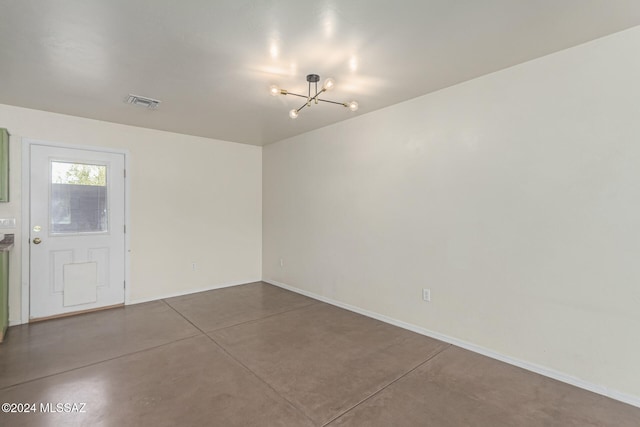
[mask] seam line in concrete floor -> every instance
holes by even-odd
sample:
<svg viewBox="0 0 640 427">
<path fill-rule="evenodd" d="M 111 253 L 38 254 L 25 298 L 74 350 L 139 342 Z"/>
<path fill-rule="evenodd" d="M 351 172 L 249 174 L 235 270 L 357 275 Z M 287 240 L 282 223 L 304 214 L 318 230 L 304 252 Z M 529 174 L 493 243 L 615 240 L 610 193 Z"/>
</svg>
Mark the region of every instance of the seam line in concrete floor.
<svg viewBox="0 0 640 427">
<path fill-rule="evenodd" d="M 196 325 L 170 304 L 168 301 L 162 300 L 173 310 L 205 335 L 226 354 L 266 385 L 294 408 L 301 412 L 305 417 L 315 424 L 316 423 L 306 412 L 282 395 L 265 380 L 243 363 L 207 333 L 210 333 L 245 324 L 255 323 L 265 319 L 308 308 L 323 303 L 320 301 L 315 301 L 307 305 L 289 310 L 269 315 L 258 319 L 254 319 L 227 326 L 214 329 L 210 331 L 205 331 Z M 444 348 L 419 363 L 415 366 L 389 382 L 363 399 L 337 415 L 326 422 L 319 424 L 323 427 L 334 421 L 361 404 L 375 396 L 388 387 L 425 364 L 451 347 L 451 344 L 447 344 Z M 361 314 L 353 313 L 359 316 Z"/>
<path fill-rule="evenodd" d="M 321 426 L 324 427 L 346 414 L 358 406 L 374 397 L 387 388 L 400 380 L 422 366 L 428 363 L 436 357 L 443 353 L 445 351 L 453 346 L 449 344 L 441 350 L 432 355 L 395 379 L 390 382 L 360 401 L 331 419 Z"/>
<path fill-rule="evenodd" d="M 259 318 L 242 321 L 241 322 L 225 326 L 219 327 L 206 331 L 201 328 L 196 326 L 191 320 L 186 317 L 174 307 L 167 301 L 163 299 L 162 301 L 179 314 L 186 320 L 199 330 L 206 334 L 222 330 L 228 328 L 237 326 L 256 322 L 272 317 L 308 308 L 315 305 L 323 303 L 320 301 L 314 301 L 306 305 L 290 309 L 280 312 L 267 315 Z"/>
<path fill-rule="evenodd" d="M 200 331 L 212 342 L 234 361 L 241 366 L 248 372 L 264 384 L 293 408 L 314 424 L 317 424 L 308 414 L 284 396 L 281 395 L 277 390 L 238 359 L 214 339 L 187 318 L 181 313 L 164 300 L 161 300 L 193 326 Z M 279 313 L 272 316 L 278 315 L 284 313 Z M 253 322 L 256 320 L 251 320 L 249 322 Z M 239 324 L 247 323 L 246 321 Z M 217 330 L 224 329 L 225 328 L 220 328 Z M 309 306 L 305 306 L 304 308 Z"/>
<path fill-rule="evenodd" d="M 97 361 L 58 372 L 27 380 L 6 386 L 0 388 L 0 392 L 13 387 L 48 378 L 85 368 L 97 365 L 114 360 L 140 353 L 152 350 L 169 345 L 185 340 L 194 338 L 203 335 L 208 336 L 199 330 L 199 332 L 192 335 L 176 339 L 169 342 L 138 350 L 101 360 Z"/>
</svg>

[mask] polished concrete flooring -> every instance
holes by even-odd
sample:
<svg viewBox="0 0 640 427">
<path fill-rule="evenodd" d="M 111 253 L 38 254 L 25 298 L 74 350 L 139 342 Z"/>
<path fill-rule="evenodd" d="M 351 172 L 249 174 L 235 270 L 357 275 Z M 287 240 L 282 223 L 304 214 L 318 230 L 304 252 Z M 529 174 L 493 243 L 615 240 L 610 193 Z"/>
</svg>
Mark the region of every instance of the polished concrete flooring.
<svg viewBox="0 0 640 427">
<path fill-rule="evenodd" d="M 0 403 L 35 404 L 36 413 L 0 413 L 0 426 L 71 425 L 138 426 L 370 426 L 640 426 L 640 409 L 517 368 L 441 342 L 262 283 L 251 284 L 10 328 L 5 343 L 0 345 Z"/>
</svg>

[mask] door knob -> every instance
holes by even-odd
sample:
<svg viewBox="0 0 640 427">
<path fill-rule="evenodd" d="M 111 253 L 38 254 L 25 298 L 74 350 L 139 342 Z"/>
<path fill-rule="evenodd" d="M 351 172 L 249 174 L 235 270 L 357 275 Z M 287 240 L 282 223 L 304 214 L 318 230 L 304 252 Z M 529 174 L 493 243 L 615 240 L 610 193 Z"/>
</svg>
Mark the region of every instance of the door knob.
<svg viewBox="0 0 640 427">
<path fill-rule="evenodd" d="M 40 244 L 42 240 L 40 239 L 42 238 L 37 237 L 33 239 L 33 243 L 36 244 Z"/>
</svg>

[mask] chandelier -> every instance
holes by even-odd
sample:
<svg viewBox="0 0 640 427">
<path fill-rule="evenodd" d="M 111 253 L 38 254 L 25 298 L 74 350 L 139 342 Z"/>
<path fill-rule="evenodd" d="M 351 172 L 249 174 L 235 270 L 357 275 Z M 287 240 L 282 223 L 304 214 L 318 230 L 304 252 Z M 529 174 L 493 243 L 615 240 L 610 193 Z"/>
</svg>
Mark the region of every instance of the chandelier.
<svg viewBox="0 0 640 427">
<path fill-rule="evenodd" d="M 321 94 L 333 88 L 335 84 L 334 80 L 331 78 L 326 79 L 322 87 L 318 91 L 318 83 L 320 80 L 320 76 L 316 74 L 310 74 L 305 77 L 308 83 L 308 95 L 304 95 L 291 92 L 284 89 L 281 89 L 274 85 L 270 86 L 270 93 L 272 96 L 283 95 L 291 95 L 307 99 L 305 102 L 300 108 L 290 110 L 289 114 L 290 118 L 294 119 L 298 117 L 299 112 L 306 107 L 311 107 L 312 103 L 318 104 L 319 101 L 343 106 L 352 111 L 357 111 L 359 106 L 356 101 L 343 102 L 339 102 L 318 98 Z M 315 94 L 312 95 L 312 85 L 314 85 Z"/>
</svg>

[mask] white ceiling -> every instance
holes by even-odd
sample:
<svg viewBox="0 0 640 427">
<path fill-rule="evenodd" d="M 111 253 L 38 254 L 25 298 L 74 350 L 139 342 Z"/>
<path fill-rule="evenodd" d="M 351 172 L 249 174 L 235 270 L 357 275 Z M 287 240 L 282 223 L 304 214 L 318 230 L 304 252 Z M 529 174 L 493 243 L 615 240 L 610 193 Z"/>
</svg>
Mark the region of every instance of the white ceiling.
<svg viewBox="0 0 640 427">
<path fill-rule="evenodd" d="M 0 103 L 249 144 L 263 145 L 359 115 L 640 24 L 640 0 L 354 0 L 344 1 L 262 0 L 0 0 Z M 355 114 L 339 106 L 322 104 L 303 110 L 295 121 L 287 113 L 305 101 L 291 96 L 268 96 L 271 83 L 298 93 L 307 91 L 306 74 L 310 73 L 336 78 L 336 87 L 325 98 L 341 101 L 356 99 L 361 107 Z M 129 92 L 162 100 L 158 109 L 153 111 L 123 103 Z"/>
</svg>

